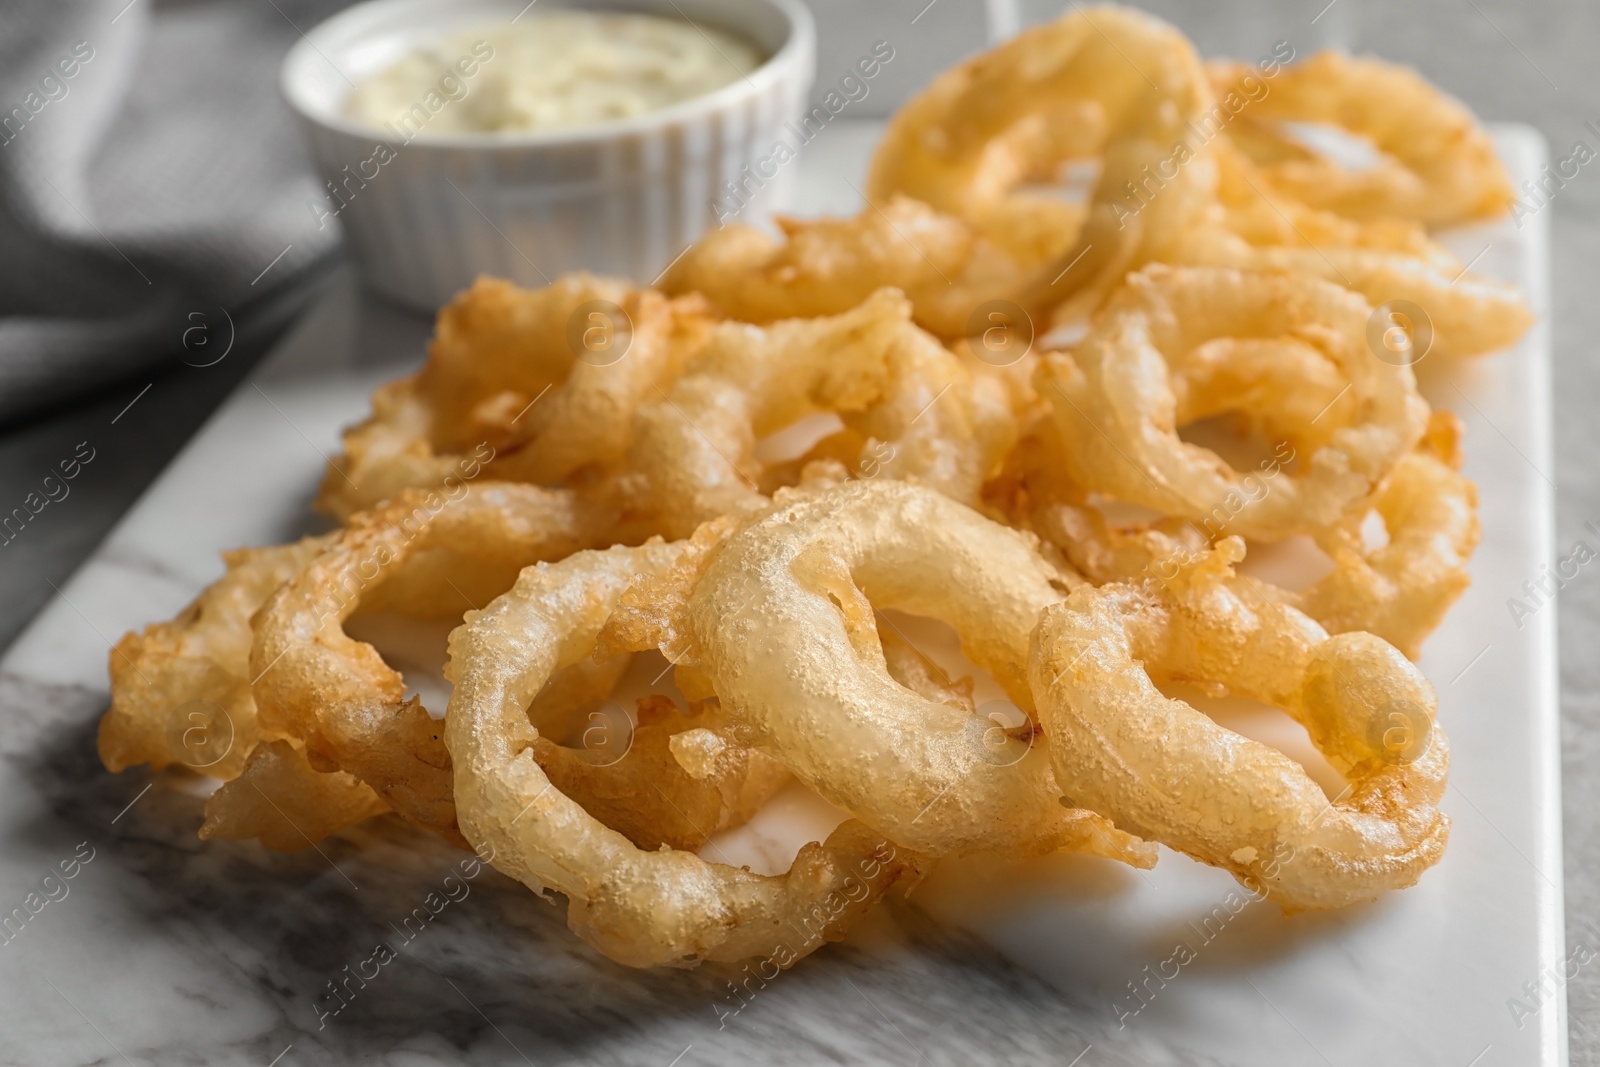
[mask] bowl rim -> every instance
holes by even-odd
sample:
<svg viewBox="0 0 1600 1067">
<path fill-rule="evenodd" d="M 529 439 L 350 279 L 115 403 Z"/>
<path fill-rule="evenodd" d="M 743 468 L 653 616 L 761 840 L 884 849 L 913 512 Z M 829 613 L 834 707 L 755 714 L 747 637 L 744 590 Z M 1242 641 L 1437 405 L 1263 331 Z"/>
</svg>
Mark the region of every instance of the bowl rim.
<svg viewBox="0 0 1600 1067">
<path fill-rule="evenodd" d="M 536 148 L 594 145 L 685 125 L 707 115 L 728 110 L 771 91 L 776 84 L 798 77 L 809 87 L 814 74 L 816 30 L 813 16 L 801 0 L 743 0 L 731 9 L 741 12 L 760 5 L 781 15 L 787 23 L 783 43 L 756 70 L 714 91 L 630 118 L 567 129 L 505 133 L 483 131 L 419 134 L 410 140 L 396 140 L 384 129 L 313 105 L 303 98 L 308 89 L 294 75 L 314 58 L 331 65 L 317 44 L 342 28 L 342 24 L 370 17 L 379 9 L 434 6 L 447 12 L 458 9 L 450 0 L 366 0 L 339 11 L 302 34 L 280 63 L 279 90 L 286 102 L 302 119 L 351 138 L 410 148 L 503 151 Z M 632 7 L 637 0 L 607 0 L 604 10 L 659 14 Z M 568 9 L 597 10 L 586 3 L 573 2 Z"/>
</svg>

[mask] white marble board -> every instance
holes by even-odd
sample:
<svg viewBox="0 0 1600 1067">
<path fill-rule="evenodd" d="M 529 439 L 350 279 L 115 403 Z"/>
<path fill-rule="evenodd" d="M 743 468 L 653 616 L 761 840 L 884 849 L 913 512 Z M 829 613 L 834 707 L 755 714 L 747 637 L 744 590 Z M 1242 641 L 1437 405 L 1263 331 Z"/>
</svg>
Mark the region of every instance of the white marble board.
<svg viewBox="0 0 1600 1067">
<path fill-rule="evenodd" d="M 418 363 L 430 324 L 363 299 L 345 277 L 218 412 L 0 662 L 0 917 L 22 904 L 48 871 L 76 858 L 75 877 L 0 947 L 0 1064 L 568 1064 L 1048 1063 L 1081 1067 L 1142 1064 L 1498 1067 L 1565 1064 L 1562 923 L 1554 610 L 1515 620 L 1506 606 L 1552 557 L 1547 243 L 1544 215 L 1450 235 L 1457 252 L 1529 291 L 1541 320 L 1517 350 L 1461 368 L 1420 367 L 1430 400 L 1460 412 L 1468 425 L 1467 470 L 1482 489 L 1484 541 L 1471 566 L 1475 583 L 1428 645 L 1421 665 L 1437 686 L 1452 750 L 1450 851 L 1416 888 L 1340 914 L 1287 918 L 1254 903 L 1207 931 L 1202 922 L 1235 889 L 1231 878 L 1168 852 L 1149 875 L 1086 858 L 946 864 L 908 902 L 893 904 L 726 1015 L 728 969 L 639 974 L 600 960 L 565 930 L 561 905 L 542 904 L 509 879 L 483 873 L 337 1016 L 319 1020 L 314 999 L 437 886 L 459 859 L 447 847 L 382 819 L 298 854 L 270 854 L 252 843 L 198 841 L 200 780 L 103 771 L 94 755 L 94 726 L 107 701 L 106 648 L 121 632 L 173 614 L 220 571 L 219 550 L 288 539 L 313 525 L 307 505 L 341 425 L 362 415 L 372 386 Z M 839 123 L 803 155 L 797 213 L 853 211 L 875 125 Z M 1546 148 L 1529 127 L 1502 126 L 1495 133 L 1516 181 L 1536 174 Z M 1196 956 L 1135 1015 L 1127 986 L 1171 956 L 1182 941 Z M 106 425 L 91 447 L 118 448 L 118 426 Z"/>
</svg>

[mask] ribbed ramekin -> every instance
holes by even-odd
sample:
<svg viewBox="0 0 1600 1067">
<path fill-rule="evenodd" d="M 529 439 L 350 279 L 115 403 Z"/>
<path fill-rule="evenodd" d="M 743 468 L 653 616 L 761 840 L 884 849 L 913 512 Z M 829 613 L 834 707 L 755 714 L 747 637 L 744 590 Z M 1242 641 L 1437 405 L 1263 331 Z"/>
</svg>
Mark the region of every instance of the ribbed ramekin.
<svg viewBox="0 0 1600 1067">
<path fill-rule="evenodd" d="M 342 225 L 349 250 L 366 283 L 382 295 L 431 312 L 484 272 L 504 276 L 527 285 L 541 285 L 566 271 L 584 269 L 650 281 L 718 218 L 731 181 L 752 204 L 741 220 L 784 206 L 793 166 L 751 179 L 784 137 L 784 124 L 802 115 L 815 71 L 815 29 L 802 0 L 538 0 L 538 8 L 521 0 L 374 0 L 351 7 L 313 28 L 288 53 L 281 72 L 281 90 L 300 118 L 325 187 L 306 207 L 323 225 Z M 628 120 L 583 129 L 514 134 L 422 133 L 409 140 L 344 116 L 342 107 L 354 86 L 416 47 L 554 7 L 628 11 L 689 18 L 738 33 L 771 56 L 758 70 L 710 94 Z"/>
</svg>

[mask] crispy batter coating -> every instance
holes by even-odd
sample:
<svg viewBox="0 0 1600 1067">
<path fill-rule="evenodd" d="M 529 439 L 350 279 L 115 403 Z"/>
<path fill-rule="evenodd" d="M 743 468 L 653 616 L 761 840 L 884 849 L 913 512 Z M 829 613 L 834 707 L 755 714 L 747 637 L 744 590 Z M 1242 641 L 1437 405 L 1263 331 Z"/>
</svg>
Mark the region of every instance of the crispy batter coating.
<svg viewBox="0 0 1600 1067">
<path fill-rule="evenodd" d="M 249 683 L 250 618 L 274 592 L 326 549 L 334 537 L 324 535 L 281 546 L 225 552 L 226 572 L 174 620 L 125 635 L 112 652 L 110 665 L 112 704 L 100 723 L 99 748 L 102 761 L 113 772 L 146 761 L 156 770 L 178 763 L 227 782 L 208 799 L 201 837 L 261 838 L 268 848 L 298 849 L 383 811 L 388 807 L 369 787 L 348 775 L 314 773 L 300 750 L 261 728 Z"/>
<path fill-rule="evenodd" d="M 698 853 L 715 832 L 743 824 L 791 778 L 785 767 L 763 754 L 750 749 L 685 736 L 699 732 L 715 737 L 724 720 L 712 710 L 691 716 L 683 714 L 669 698 L 659 695 L 639 699 L 637 719 L 626 754 L 618 760 L 555 743 L 542 733 L 533 743 L 533 756 L 556 789 L 579 800 L 587 812 L 646 851 L 664 847 Z"/>
<path fill-rule="evenodd" d="M 1165 244 L 1162 258 L 1172 264 L 1210 265 L 1257 271 L 1284 271 L 1316 277 L 1359 291 L 1376 307 L 1395 300 L 1409 301 L 1423 310 L 1431 342 L 1425 355 L 1470 356 L 1501 350 L 1515 343 L 1533 323 L 1532 312 L 1513 286 L 1469 272 L 1467 265 L 1428 238 L 1419 223 L 1397 218 L 1353 220 L 1303 205 L 1278 189 L 1237 147 L 1238 136 L 1219 136 L 1207 150 L 1216 162 L 1221 176 L 1217 203 L 1200 219 Z"/>
<path fill-rule="evenodd" d="M 1366 632 L 1330 636 L 1302 613 L 1262 597 L 1232 577 L 1232 564 L 1243 558 L 1244 544 L 1232 536 L 1167 582 L 1082 587 L 1044 612 L 1030 653 L 1029 676 L 1047 733 L 1057 780 L 1068 797 L 1112 819 L 1119 828 L 1163 843 L 1232 873 L 1246 886 L 1291 910 L 1340 907 L 1414 884 L 1444 853 L 1450 820 L 1438 810 L 1448 771 L 1448 744 L 1436 721 L 1436 694 L 1422 674 L 1393 647 Z M 1331 802 L 1298 764 L 1278 750 L 1233 734 L 1183 701 L 1166 697 L 1156 687 L 1163 682 L 1197 682 L 1280 707 L 1306 727 L 1314 744 L 1349 782 L 1350 789 Z"/>
<path fill-rule="evenodd" d="M 937 294 L 964 271 L 978 238 L 958 217 L 940 214 L 916 200 L 896 195 L 875 211 L 869 208 L 854 218 L 780 219 L 782 241 L 755 227 L 739 224 L 712 230 L 693 245 L 673 264 L 661 281 L 662 290 L 675 295 L 700 291 L 735 320 L 763 324 L 787 318 L 835 315 L 852 309 L 879 287 L 898 287 L 915 301 Z"/>
<path fill-rule="evenodd" d="M 702 521 L 761 510 L 768 500 L 759 488 L 764 470 L 754 455 L 758 439 L 810 415 L 831 411 L 843 419 L 849 443 L 838 457 L 864 475 L 904 478 L 930 485 L 955 498 L 975 502 L 983 484 L 1015 440 L 1015 424 L 1009 399 L 997 381 L 972 374 L 961 360 L 910 321 L 911 306 L 899 292 L 885 288 L 848 313 L 821 319 L 787 320 L 765 328 L 730 323 L 717 327 L 692 371 L 638 412 L 631 462 L 648 479 L 652 507 L 666 536 L 688 537 Z"/>
<path fill-rule="evenodd" d="M 374 595 L 407 563 L 431 554 L 445 569 L 441 576 L 448 585 L 452 561 L 465 558 L 451 615 L 465 610 L 486 585 L 506 589 L 526 563 L 568 555 L 596 534 L 572 493 L 507 483 L 480 482 L 451 495 L 435 491 L 405 490 L 381 509 L 357 514 L 331 544 L 273 596 L 256 617 L 251 660 L 255 697 L 263 724 L 281 735 L 302 739 L 311 766 L 321 771 L 344 770 L 372 787 L 402 817 L 460 843 L 450 785 L 450 760 L 442 739 L 442 729 L 372 646 L 346 636 L 341 624 Z"/>
<path fill-rule="evenodd" d="M 554 670 L 590 655 L 613 604 L 636 576 L 670 566 L 684 547 L 656 541 L 639 548 L 588 552 L 524 571 L 516 586 L 452 634 L 448 674 L 455 686 L 446 718 L 447 743 L 454 761 L 460 821 L 469 841 L 494 849 L 494 865 L 538 891 L 550 887 L 569 896 L 568 924 L 590 944 L 616 961 L 633 966 L 686 965 L 705 959 L 737 960 L 766 955 L 785 968 L 825 941 L 839 938 L 847 924 L 897 881 L 917 875 L 921 859 L 852 821 L 802 849 L 787 875 L 766 876 L 709 862 L 682 850 L 646 851 L 598 820 L 554 785 L 532 754 L 538 735 L 521 711 Z M 816 928 L 816 937 L 794 947 L 789 924 Z"/>
<path fill-rule="evenodd" d="M 1202 522 L 1219 507 L 1228 510 L 1230 532 L 1270 540 L 1332 527 L 1358 506 L 1422 436 L 1428 413 L 1409 366 L 1380 359 L 1368 345 L 1369 307 L 1359 295 L 1322 281 L 1288 274 L 1254 275 L 1230 270 L 1155 266 L 1135 275 L 1072 354 L 1054 354 L 1040 364 L 1037 388 L 1052 404 L 1070 476 L 1081 485 L 1176 516 Z M 1180 440 L 1179 426 L 1226 412 L 1246 413 L 1265 434 L 1304 459 L 1299 471 L 1281 471 L 1260 492 L 1213 451 Z"/>
<path fill-rule="evenodd" d="M 1506 213 L 1515 195 L 1491 141 L 1468 109 L 1412 70 L 1373 59 L 1326 50 L 1282 70 L 1270 81 L 1270 90 L 1252 101 L 1236 120 L 1250 131 L 1240 144 L 1255 151 L 1268 183 L 1303 203 L 1357 219 L 1404 218 L 1442 226 Z M 1296 148 L 1269 124 L 1286 122 L 1334 125 L 1369 141 L 1381 156 L 1375 166 L 1349 171 L 1334 160 Z M 1232 90 L 1251 69 L 1245 64 L 1223 64 L 1209 67 L 1219 95 Z"/>
<path fill-rule="evenodd" d="M 410 487 L 430 488 L 477 477 L 481 471 L 496 479 L 555 486 L 579 473 L 616 467 L 627 451 L 633 409 L 676 376 L 715 318 L 702 297 L 674 299 L 612 279 L 571 273 L 543 289 L 527 290 L 500 279 L 482 278 L 441 312 L 426 366 L 416 375 L 383 385 L 374 395 L 372 417 L 345 433 L 344 454 L 331 461 L 317 506 L 343 519 Z"/>
<path fill-rule="evenodd" d="M 206 801 L 206 819 L 199 832 L 200 838 L 259 839 L 265 847 L 288 852 L 309 846 L 342 829 L 389 810 L 388 805 L 356 777 L 340 771 L 324 772 L 313 769 L 303 750 L 284 738 L 256 744 L 241 774 L 225 784 Z"/>
<path fill-rule="evenodd" d="M 332 536 L 322 536 L 274 547 L 225 552 L 225 573 L 170 622 L 150 624 L 142 633 L 126 633 L 110 654 L 111 706 L 99 722 L 98 745 L 101 761 L 113 773 L 143 762 L 157 771 L 173 763 L 204 768 L 206 773 L 225 780 L 238 776 L 260 734 L 249 682 L 250 618 L 278 587 L 325 549 Z M 225 756 L 184 745 L 190 723 L 184 715 L 173 721 L 180 708 L 197 699 L 221 707 L 232 742 Z M 189 741 L 213 741 L 190 733 Z"/>
<path fill-rule="evenodd" d="M 1068 847 L 1099 851 L 1141 866 L 1154 861 L 1144 843 L 1112 833 L 1097 817 L 1059 805 L 1044 744 L 992 737 L 993 723 L 963 708 L 912 690 L 891 676 L 878 635 L 874 608 L 895 608 L 940 619 L 956 629 L 968 658 L 991 673 L 1025 712 L 1033 704 L 1024 676 L 1027 640 L 1040 611 L 1081 580 L 1054 567 L 1036 553 L 1032 540 L 930 490 L 894 482 L 853 482 L 796 499 L 726 540 L 695 588 L 687 612 L 700 665 L 733 722 L 819 794 L 897 842 L 933 855 L 1001 849 L 1040 853 Z"/>
<path fill-rule="evenodd" d="M 1481 538 L 1477 487 L 1461 474 L 1460 421 L 1453 413 L 1435 412 L 1428 433 L 1417 450 L 1405 456 L 1374 493 L 1368 505 L 1382 518 L 1388 541 L 1375 549 L 1364 546 L 1358 523 L 1347 523 L 1319 535 L 1319 545 L 1334 559 L 1335 571 L 1299 594 L 1283 598 L 1333 632 L 1367 631 L 1391 643 L 1412 659 L 1419 657 L 1422 643 L 1471 582 L 1466 565 Z"/>
<path fill-rule="evenodd" d="M 1035 282 L 1032 276 L 1071 247 L 1086 212 L 1081 206 L 1039 196 L 995 206 L 979 221 L 940 213 L 916 200 L 896 192 L 851 218 L 779 219 L 786 240 L 779 241 L 760 230 L 740 224 L 713 230 L 686 251 L 661 281 L 662 290 L 672 294 L 703 293 L 733 319 L 763 324 L 786 318 L 834 315 L 850 310 L 881 287 L 899 288 L 912 301 L 916 323 L 944 338 L 964 336 L 975 310 L 988 301 L 1019 298 Z"/>
<path fill-rule="evenodd" d="M 873 159 L 868 197 L 880 205 L 896 192 L 922 200 L 937 210 L 989 227 L 1060 229 L 1039 195 L 1016 192 L 1026 180 L 1052 178 L 1063 161 L 1099 158 L 1103 168 L 1083 224 L 1074 240 L 1012 295 L 1030 313 L 1060 305 L 1067 318 L 1098 305 L 1125 273 L 1157 258 L 1165 240 L 1186 227 L 1214 198 L 1216 175 L 1191 124 L 1213 106 L 1212 86 L 1191 44 L 1174 28 L 1141 12 L 1110 5 L 1083 8 L 1075 6 L 1058 20 L 1036 26 L 944 73 L 894 116 Z M 1143 189 L 1147 195 L 1128 198 L 1131 189 Z"/>
<path fill-rule="evenodd" d="M 284 584 L 255 620 L 256 699 L 271 729 L 304 745 L 277 753 L 259 773 L 260 793 L 287 809 L 298 803 L 270 790 L 289 786 L 300 770 L 342 771 L 371 787 L 401 817 L 464 845 L 456 826 L 449 756 L 442 728 L 371 645 L 348 638 L 340 624 L 359 608 L 457 615 L 511 587 L 523 565 L 568 555 L 590 539 L 606 539 L 604 517 L 588 511 L 573 492 L 482 481 L 455 496 L 412 488 L 379 509 L 353 516 L 349 526 Z M 671 841 L 697 848 L 712 832 L 744 822 L 788 777 L 769 761 L 731 753 L 711 774 L 694 777 L 678 765 L 667 748 L 671 735 L 704 723 L 694 719 L 671 728 L 656 708 L 634 731 L 621 759 L 541 740 L 536 756 L 570 795 L 646 848 Z M 608 696 L 627 659 L 575 661 L 532 700 L 526 714 L 532 723 L 558 739 L 571 731 L 590 701 Z M 269 812 L 231 816 L 222 810 L 211 812 L 216 827 L 277 826 Z M 255 800 L 242 784 L 216 801 L 218 806 Z M 289 848 L 298 839 L 278 832 Z"/>
<path fill-rule="evenodd" d="M 1183 125 L 1211 103 L 1211 86 L 1190 43 L 1168 24 L 1134 10 L 1106 5 L 1069 11 L 1057 20 L 1034 27 L 940 75 L 894 116 L 875 154 L 869 178 L 869 195 L 881 202 L 897 191 L 956 216 L 999 203 L 1026 179 L 1050 176 L 1062 161 L 1098 157 L 1112 141 L 1126 137 L 1162 141 L 1181 135 Z"/>
<path fill-rule="evenodd" d="M 1333 562 L 1332 572 L 1303 590 L 1296 591 L 1257 581 L 1260 594 L 1298 609 L 1334 634 L 1363 630 L 1380 636 L 1415 661 L 1424 641 L 1471 582 L 1467 565 L 1481 537 L 1476 486 L 1461 474 L 1460 420 L 1450 412 L 1434 412 L 1419 447 L 1401 459 L 1357 512 L 1336 525 L 1314 532 L 1313 538 Z M 1184 564 L 1205 552 L 1228 528 L 1168 517 L 1146 522 L 1111 523 L 1090 503 L 1087 493 L 1062 473 L 1060 437 L 1046 420 L 1040 420 L 1013 454 L 1005 476 L 986 488 L 986 499 L 1012 522 L 1034 532 L 1057 548 L 1094 584 L 1172 579 Z M 1361 528 L 1370 513 L 1378 514 L 1387 536 L 1379 545 L 1367 546 Z"/>
</svg>

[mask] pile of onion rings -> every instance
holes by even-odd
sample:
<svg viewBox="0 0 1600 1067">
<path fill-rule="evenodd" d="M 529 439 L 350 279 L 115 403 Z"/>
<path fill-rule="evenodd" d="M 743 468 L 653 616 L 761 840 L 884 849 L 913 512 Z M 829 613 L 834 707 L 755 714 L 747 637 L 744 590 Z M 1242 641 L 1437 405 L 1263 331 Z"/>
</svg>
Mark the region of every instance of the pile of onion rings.
<svg viewBox="0 0 1600 1067">
<path fill-rule="evenodd" d="M 485 277 L 441 311 L 423 369 L 382 387 L 330 466 L 317 503 L 339 526 L 294 544 L 228 553 L 225 573 L 180 615 L 117 643 L 99 745 L 107 768 L 183 766 L 217 780 L 200 834 L 293 849 L 383 814 L 482 853 L 537 893 L 564 895 L 570 928 L 608 958 L 639 967 L 764 958 L 786 968 L 946 858 L 1079 852 L 1145 868 L 1163 845 L 1222 869 L 1289 910 L 1339 907 L 1413 884 L 1445 853 L 1448 747 L 1434 690 L 1412 661 L 1464 589 L 1480 530 L 1457 419 L 1420 394 L 1414 365 L 1507 348 L 1532 320 L 1513 289 L 1471 273 L 1438 245 L 1431 229 L 1505 212 L 1511 189 L 1487 136 L 1463 107 L 1409 72 L 1364 58 L 1207 65 L 1173 27 L 1120 7 L 1074 8 L 939 77 L 888 124 L 856 218 L 779 221 L 779 235 L 729 225 L 688 248 L 654 288 L 578 274 L 533 291 Z M 812 790 L 846 818 L 774 875 L 727 863 L 715 842 L 789 787 Z M 1330 797 L 1287 755 L 1227 731 L 1195 707 L 1184 686 L 1248 697 L 1292 716 L 1349 787 Z M 436 699 L 357 633 L 394 615 L 453 626 Z M 1248 549 L 1279 542 L 1322 557 L 1322 574 L 1295 588 L 1251 575 Z M 1320 122 L 1368 140 L 1380 164 L 1353 170 L 1304 143 L 1300 130 Z M 955 632 L 970 676 L 907 639 L 894 613 L 933 618 Z M 1077 200 L 1046 187 L 1086 168 L 1097 175 Z M 665 661 L 645 694 L 622 700 L 639 668 Z M 1007 715 L 975 698 L 990 683 Z"/>
</svg>

